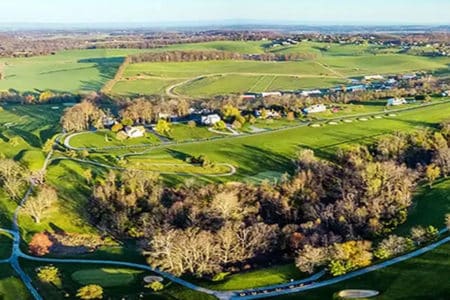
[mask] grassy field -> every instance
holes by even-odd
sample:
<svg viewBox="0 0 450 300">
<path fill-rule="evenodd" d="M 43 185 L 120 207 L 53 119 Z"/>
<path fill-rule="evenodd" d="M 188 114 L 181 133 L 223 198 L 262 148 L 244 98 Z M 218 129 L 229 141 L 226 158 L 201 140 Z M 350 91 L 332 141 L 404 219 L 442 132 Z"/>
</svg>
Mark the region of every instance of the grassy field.
<svg viewBox="0 0 450 300">
<path fill-rule="evenodd" d="M 27 300 L 31 298 L 22 282 L 17 276 L 8 264 L 0 264 L 0 299 L 5 300 Z"/>
<path fill-rule="evenodd" d="M 292 279 L 296 280 L 308 277 L 308 275 L 300 272 L 292 262 L 288 264 L 280 265 L 268 268 L 245 272 L 228 276 L 224 281 L 218 282 L 200 282 L 201 285 L 205 287 L 217 290 L 236 290 L 253 288 L 288 282 Z"/>
<path fill-rule="evenodd" d="M 56 287 L 48 284 L 41 283 L 37 278 L 35 269 L 43 264 L 28 262 L 23 263 L 24 268 L 31 277 L 35 286 L 37 286 L 44 299 L 63 299 L 67 293 L 70 299 L 75 299 L 76 290 L 86 284 L 100 284 L 104 289 L 104 299 L 114 299 L 112 300 L 127 299 L 133 300 L 142 299 L 162 300 L 187 299 L 210 300 L 215 299 L 205 294 L 192 291 L 175 284 L 165 281 L 166 286 L 164 290 L 158 293 L 154 293 L 149 289 L 145 288 L 143 278 L 147 276 L 156 274 L 139 270 L 119 268 L 109 266 L 90 264 L 81 265 L 63 264 L 55 264 L 62 274 L 60 285 Z"/>
<path fill-rule="evenodd" d="M 139 63 L 129 65 L 125 71 L 122 80 L 117 83 L 112 92 L 119 94 L 161 94 L 169 87 L 177 82 L 183 84 L 174 90 L 180 94 L 196 97 L 205 97 L 220 94 L 240 93 L 250 91 L 258 92 L 278 90 L 292 90 L 333 86 L 347 82 L 345 78 L 373 74 L 390 74 L 405 73 L 415 71 L 435 71 L 439 73 L 448 69 L 450 58 L 431 58 L 402 54 L 397 54 L 400 49 L 366 45 L 345 45 L 307 42 L 303 42 L 297 45 L 274 48 L 266 48 L 267 44 L 260 42 L 213 42 L 208 43 L 177 45 L 151 51 L 176 50 L 226 50 L 244 53 L 254 53 L 271 52 L 277 54 L 299 53 L 311 55 L 304 60 L 293 62 L 222 61 L 192 62 L 160 63 Z"/>
<path fill-rule="evenodd" d="M 81 134 L 73 136 L 70 140 L 70 144 L 74 147 L 78 147 L 101 148 L 119 146 L 127 146 L 140 144 L 144 144 L 151 145 L 159 143 L 159 139 L 154 135 L 148 132 L 145 137 L 128 139 L 123 141 L 116 139 L 116 134 L 108 130 L 100 130 L 102 131 L 90 132 Z"/>
<path fill-rule="evenodd" d="M 53 106 L 47 105 L 3 105 L 0 111 L 0 153 L 7 157 L 22 161 L 28 167 L 33 170 L 37 169 L 42 167 L 44 156 L 41 149 L 45 142 L 59 131 L 59 119 L 62 112 L 62 107 L 56 109 L 52 109 Z"/>
<path fill-rule="evenodd" d="M 283 173 L 291 168 L 291 158 L 302 148 L 312 148 L 318 156 L 328 158 L 332 157 L 338 148 L 347 144 L 365 143 L 372 142 L 379 136 L 397 131 L 408 131 L 423 127 L 437 126 L 436 124 L 448 118 L 450 114 L 450 102 L 400 113 L 395 117 L 386 117 L 382 119 L 371 119 L 365 122 L 355 121 L 349 124 L 342 123 L 335 126 L 328 125 L 319 128 L 301 127 L 236 138 L 222 139 L 206 142 L 172 146 L 167 146 L 167 149 L 156 149 L 152 151 L 152 155 L 172 154 L 174 151 L 180 155 L 185 155 L 197 156 L 203 154 L 213 161 L 230 163 L 238 168 L 236 176 L 227 180 L 243 179 L 269 171 Z"/>
<path fill-rule="evenodd" d="M 423 300 L 427 299 L 440 300 L 447 300 L 450 293 L 450 287 L 448 279 L 450 276 L 450 260 L 448 259 L 450 252 L 450 244 L 446 244 L 426 254 L 389 267 L 354 278 L 337 284 L 322 288 L 282 297 L 270 298 L 276 300 L 292 300 L 296 299 L 313 300 L 332 300 L 335 293 L 344 289 L 368 289 L 380 291 L 380 295 L 370 299 L 379 300 Z"/>
<path fill-rule="evenodd" d="M 397 228 L 396 232 L 400 234 L 408 234 L 411 227 L 418 225 L 426 226 L 427 225 L 432 225 L 439 229 L 443 227 L 443 223 L 445 218 L 445 214 L 450 213 L 450 179 L 443 178 L 435 184 L 431 190 L 427 185 L 422 187 L 417 193 L 414 203 L 409 212 L 407 221 L 398 228 Z"/>
<path fill-rule="evenodd" d="M 21 91 L 49 90 L 69 92 L 86 91 L 98 90 L 108 81 L 113 78 L 119 66 L 126 55 L 136 53 L 143 50 L 126 49 L 122 50 L 104 49 L 97 49 L 93 50 L 74 50 L 58 52 L 56 55 L 31 57 L 29 58 L 5 58 L 0 60 L 4 65 L 5 79 L 0 81 L 0 90 L 4 90 L 13 89 Z"/>
</svg>

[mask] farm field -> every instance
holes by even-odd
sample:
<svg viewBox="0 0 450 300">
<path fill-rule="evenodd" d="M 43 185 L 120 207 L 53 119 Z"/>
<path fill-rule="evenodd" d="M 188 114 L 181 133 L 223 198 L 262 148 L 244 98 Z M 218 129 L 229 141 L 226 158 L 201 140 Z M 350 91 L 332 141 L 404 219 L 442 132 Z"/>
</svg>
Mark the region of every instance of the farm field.
<svg viewBox="0 0 450 300">
<path fill-rule="evenodd" d="M 4 58 L 0 59 L 0 64 L 4 65 L 5 78 L 0 81 L 0 90 L 14 89 L 22 92 L 29 91 L 36 91 L 49 90 L 65 92 L 91 91 L 98 90 L 108 81 L 113 78 L 119 66 L 126 55 L 136 53 L 143 50 L 126 49 L 124 50 L 106 49 L 97 49 L 93 50 L 77 50 L 63 51 L 59 52 L 54 55 L 25 58 Z"/>
<path fill-rule="evenodd" d="M 324 88 L 345 83 L 349 77 L 358 77 L 369 74 L 394 74 L 418 71 L 432 71 L 441 72 L 448 69 L 449 58 L 431 58 L 402 54 L 398 54 L 399 48 L 384 48 L 366 45 L 342 45 L 321 43 L 303 42 L 298 45 L 285 47 L 271 48 L 266 48 L 264 44 L 260 44 L 259 52 L 255 51 L 250 53 L 259 53 L 263 51 L 278 54 L 300 53 L 311 55 L 304 60 L 292 62 L 226 61 L 187 62 L 151 63 L 147 62 L 128 65 L 121 80 L 113 88 L 112 92 L 123 95 L 130 94 L 163 94 L 166 89 L 178 83 L 174 90 L 177 94 L 194 97 L 206 97 L 221 94 L 241 93 L 250 91 L 255 92 L 282 90 L 293 90 L 311 88 Z M 180 50 L 202 50 L 230 49 L 233 43 L 240 53 L 248 53 L 240 50 L 249 50 L 239 42 L 228 42 L 228 47 L 219 47 L 213 43 L 208 47 L 208 42 L 196 47 L 192 45 L 184 45 Z M 259 49 L 256 42 L 252 46 L 253 50 Z M 175 48 L 168 47 L 163 49 L 170 50 Z"/>
<path fill-rule="evenodd" d="M 447 300 L 450 293 L 450 286 L 447 281 L 450 276 L 450 260 L 448 260 L 448 254 L 450 251 L 450 245 L 448 243 L 430 252 L 423 255 L 380 270 L 375 271 L 337 284 L 313 290 L 287 296 L 271 298 L 273 300 L 292 300 L 296 299 L 315 300 L 332 300 L 335 293 L 345 289 L 367 289 L 380 291 L 380 295 L 370 299 L 379 300 L 401 300 L 408 299 L 415 300 L 424 299 Z"/>
</svg>

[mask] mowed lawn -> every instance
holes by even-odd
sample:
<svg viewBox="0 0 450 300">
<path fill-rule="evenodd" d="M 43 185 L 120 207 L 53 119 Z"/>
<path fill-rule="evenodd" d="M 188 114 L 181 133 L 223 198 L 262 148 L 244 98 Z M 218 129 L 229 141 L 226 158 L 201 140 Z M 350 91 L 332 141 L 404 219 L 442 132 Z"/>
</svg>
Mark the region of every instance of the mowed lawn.
<svg viewBox="0 0 450 300">
<path fill-rule="evenodd" d="M 448 300 L 450 293 L 450 286 L 449 282 L 450 274 L 450 244 L 448 243 L 430 252 L 420 256 L 394 265 L 380 270 L 376 271 L 333 285 L 299 293 L 281 297 L 269 298 L 275 300 L 292 300 L 296 299 L 313 300 L 332 300 L 334 294 L 344 289 L 367 289 L 380 291 L 380 295 L 369 299 L 380 300 L 426 300 L 430 299 L 437 300 Z"/>
<path fill-rule="evenodd" d="M 44 154 L 41 150 L 46 141 L 54 136 L 59 130 L 59 120 L 64 107 L 47 105 L 2 105 L 0 111 L 0 153 L 6 157 L 16 159 L 32 170 L 36 170 L 42 167 L 44 159 Z"/>
<path fill-rule="evenodd" d="M 20 91 L 51 90 L 67 92 L 87 91 L 98 90 L 108 81 L 114 77 L 117 70 L 126 55 L 136 53 L 143 50 L 129 49 L 96 49 L 94 50 L 78 50 L 62 51 L 53 55 L 24 58 L 8 58 L 0 59 L 0 62 L 3 66 L 5 77 L 0 83 L 0 90 L 16 89 Z"/>
<path fill-rule="evenodd" d="M 25 300 L 32 299 L 23 283 L 18 277 L 12 269 L 9 264 L 0 264 L 0 299 L 5 300 Z"/>
<path fill-rule="evenodd" d="M 312 148 L 319 157 L 330 158 L 334 155 L 337 148 L 350 144 L 367 143 L 375 141 L 379 136 L 398 131 L 409 131 L 425 127 L 435 126 L 440 122 L 449 118 L 450 114 L 450 103 L 444 103 L 400 113 L 395 117 L 386 117 L 382 119 L 371 119 L 365 122 L 357 121 L 347 124 L 342 123 L 336 126 L 328 125 L 319 128 L 301 127 L 235 138 L 228 138 L 212 141 L 173 146 L 167 146 L 168 150 L 162 149 L 151 152 L 156 155 L 166 152 L 176 152 L 185 155 L 205 155 L 214 162 L 226 162 L 238 167 L 236 179 L 249 176 L 254 176 L 260 173 L 269 171 L 284 172 L 289 171 L 292 165 L 291 160 L 301 148 Z"/>
</svg>

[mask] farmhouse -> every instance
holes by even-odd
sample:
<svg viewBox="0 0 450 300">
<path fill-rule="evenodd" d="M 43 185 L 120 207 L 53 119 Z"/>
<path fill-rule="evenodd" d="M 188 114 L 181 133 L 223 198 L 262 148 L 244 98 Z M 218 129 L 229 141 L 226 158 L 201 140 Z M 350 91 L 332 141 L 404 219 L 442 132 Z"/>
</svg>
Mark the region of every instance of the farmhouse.
<svg viewBox="0 0 450 300">
<path fill-rule="evenodd" d="M 389 98 L 387 102 L 387 106 L 396 106 L 400 105 L 405 104 L 407 103 L 405 99 L 403 98 Z"/>
<path fill-rule="evenodd" d="M 303 108 L 304 113 L 308 114 L 313 113 L 317 113 L 321 112 L 326 111 L 326 106 L 323 104 L 315 104 L 317 105 L 313 105 L 304 109 Z"/>
<path fill-rule="evenodd" d="M 220 121 L 221 121 L 221 117 L 217 114 L 209 114 L 211 115 L 202 116 L 201 119 L 201 124 L 206 125 L 213 125 Z"/>
<path fill-rule="evenodd" d="M 126 126 L 124 130 L 126 134 L 129 138 L 134 138 L 143 137 L 145 134 L 146 129 L 142 126 Z"/>
</svg>

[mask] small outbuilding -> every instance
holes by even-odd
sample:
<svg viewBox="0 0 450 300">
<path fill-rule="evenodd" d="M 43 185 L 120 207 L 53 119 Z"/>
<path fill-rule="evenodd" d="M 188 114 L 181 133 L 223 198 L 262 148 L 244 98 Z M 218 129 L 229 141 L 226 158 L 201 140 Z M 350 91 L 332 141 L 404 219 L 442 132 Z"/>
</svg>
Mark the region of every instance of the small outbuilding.
<svg viewBox="0 0 450 300">
<path fill-rule="evenodd" d="M 129 138 L 137 138 L 145 136 L 145 132 L 146 132 L 145 128 L 142 126 L 126 126 L 124 130 L 124 131 Z"/>
<path fill-rule="evenodd" d="M 323 112 L 327 110 L 326 106 L 323 104 L 315 104 L 317 105 L 313 105 L 304 109 L 303 108 L 303 112 L 307 114 L 314 113 L 318 113 Z"/>
</svg>

